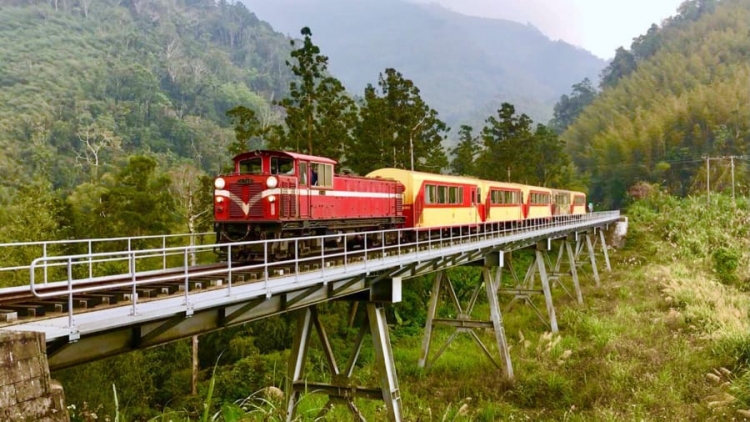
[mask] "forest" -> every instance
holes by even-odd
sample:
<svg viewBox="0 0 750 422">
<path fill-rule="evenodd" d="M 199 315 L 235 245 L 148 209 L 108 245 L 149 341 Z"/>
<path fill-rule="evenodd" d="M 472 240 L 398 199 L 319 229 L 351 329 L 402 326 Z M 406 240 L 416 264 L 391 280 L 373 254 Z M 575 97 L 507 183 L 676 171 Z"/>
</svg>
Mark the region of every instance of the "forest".
<svg viewBox="0 0 750 422">
<path fill-rule="evenodd" d="M 733 172 L 736 191 L 747 193 L 747 149 L 750 138 L 750 39 L 747 35 L 750 3 L 744 0 L 702 0 L 682 3 L 679 14 L 665 21 L 661 27 L 654 25 L 643 35 L 634 39 L 630 49 L 620 48 L 603 74 L 600 91 L 592 97 L 586 89 L 576 91 L 568 99 L 572 107 L 578 98 L 590 102 L 562 134 L 576 167 L 587 181 L 591 196 L 610 208 L 625 205 L 628 189 L 638 182 L 658 183 L 676 195 L 683 196 L 711 190 L 730 190 Z"/>
<path fill-rule="evenodd" d="M 546 186 L 587 190 L 599 209 L 620 209 L 643 197 L 642 186 L 655 186 L 654 191 L 688 197 L 706 190 L 709 176 L 712 190 L 747 192 L 746 147 L 750 129 L 750 70 L 747 63 L 750 0 L 689 0 L 671 17 L 634 40 L 629 49 L 619 48 L 597 84 L 586 78 L 559 99 L 550 123 L 535 122 L 507 101 L 485 118 L 482 127 L 448 127 L 407 74 L 389 66 L 360 93 L 349 93 L 329 69 L 329 59 L 314 42 L 315 28 L 303 27 L 293 40 L 276 32 L 239 2 L 223 0 L 9 0 L 0 5 L 0 56 L 0 133 L 0 242 L 87 238 L 211 231 L 212 178 L 226 168 L 233 154 L 253 148 L 281 148 L 334 158 L 344 168 L 360 175 L 381 167 L 410 168 L 413 156 L 414 170 L 441 172 Z M 89 420 L 95 411 L 114 414 L 111 385 L 116 385 L 119 401 L 132 420 L 146 420 L 176 407 L 192 416 L 201 411 L 210 388 L 217 409 L 272 385 L 282 386 L 293 318 L 284 316 L 200 337 L 199 357 L 201 377 L 198 395 L 190 393 L 190 344 L 185 341 L 52 374 L 63 382 L 69 402 L 78 404 L 75 420 Z M 430 283 L 426 278 L 411 281 L 402 304 L 388 315 L 397 322 L 392 335 L 410 345 L 423 323 Z M 528 398 L 522 389 L 509 390 L 518 409 L 556 391 L 553 383 L 538 385 L 527 379 Z M 350 331 L 339 303 L 326 306 L 324 320 L 334 326 L 334 340 L 345 344 Z M 27 265 L 30 257 L 22 253 L 0 255 L 3 265 Z M 27 284 L 27 279 L 2 279 L 2 286 Z M 475 277 L 471 270 L 457 269 L 456 279 Z"/>
</svg>

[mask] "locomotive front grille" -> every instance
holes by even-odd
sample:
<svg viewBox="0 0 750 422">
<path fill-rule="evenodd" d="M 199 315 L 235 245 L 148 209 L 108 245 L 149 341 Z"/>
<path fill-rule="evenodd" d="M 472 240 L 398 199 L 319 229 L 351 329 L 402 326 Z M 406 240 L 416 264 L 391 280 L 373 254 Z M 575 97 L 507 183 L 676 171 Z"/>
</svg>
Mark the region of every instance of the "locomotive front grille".
<svg viewBox="0 0 750 422">
<path fill-rule="evenodd" d="M 230 201 L 229 214 L 229 218 L 242 219 L 249 217 L 262 217 L 263 215 L 261 194 L 263 189 L 263 186 L 259 184 L 252 184 L 248 185 L 234 185 L 230 186 L 229 190 L 233 198 L 240 198 L 241 204 L 234 201 L 235 200 Z M 246 217 L 242 204 L 248 204 L 252 201 L 255 201 L 250 208 L 247 216 Z"/>
</svg>

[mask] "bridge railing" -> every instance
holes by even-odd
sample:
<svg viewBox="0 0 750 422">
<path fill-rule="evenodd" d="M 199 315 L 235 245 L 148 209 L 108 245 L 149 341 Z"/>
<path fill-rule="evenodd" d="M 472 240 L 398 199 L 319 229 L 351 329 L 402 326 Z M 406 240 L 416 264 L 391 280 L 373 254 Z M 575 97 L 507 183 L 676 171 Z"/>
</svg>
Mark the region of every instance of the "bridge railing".
<svg viewBox="0 0 750 422">
<path fill-rule="evenodd" d="M 67 296 L 69 327 L 73 327 L 73 296 L 111 289 L 128 289 L 131 293 L 132 314 L 137 314 L 138 300 L 137 288 L 149 284 L 180 281 L 185 299 L 186 313 L 192 314 L 190 281 L 198 278 L 220 277 L 227 296 L 232 296 L 234 274 L 253 273 L 268 298 L 272 293 L 273 278 L 294 275 L 295 283 L 306 271 L 318 271 L 324 281 L 327 271 L 356 264 L 363 265 L 365 269 L 381 263 L 387 258 L 404 254 L 416 254 L 409 259 L 419 260 L 421 255 L 434 254 L 435 250 L 447 247 L 473 249 L 472 243 L 527 232 L 553 228 L 580 227 L 617 221 L 619 210 L 574 216 L 559 216 L 552 219 L 540 219 L 533 225 L 510 227 L 489 223 L 479 225 L 483 230 L 424 229 L 425 236 L 405 237 L 406 231 L 413 234 L 413 230 L 400 229 L 356 233 L 363 240 L 360 247 L 350 248 L 345 238 L 342 247 L 332 251 L 323 248 L 307 256 L 300 256 L 302 242 L 316 242 L 321 245 L 341 241 L 344 234 L 338 234 L 290 239 L 279 239 L 221 244 L 166 247 L 138 250 L 130 249 L 111 252 L 95 252 L 63 256 L 44 256 L 34 259 L 29 267 L 31 292 L 38 298 Z M 242 247 L 250 247 L 262 252 L 264 259 L 257 263 L 237 262 L 232 259 L 233 252 Z M 214 255 L 219 249 L 228 260 L 221 264 L 193 266 L 197 258 Z M 280 242 L 293 244 L 294 248 L 287 259 L 273 260 L 274 245 Z M 64 276 L 50 280 L 51 268 L 63 269 Z M 390 236 L 397 238 L 397 243 L 388 245 L 377 240 Z M 173 261 L 165 257 L 177 257 Z"/>
<path fill-rule="evenodd" d="M 0 286 L 25 285 L 30 276 L 31 264 L 19 264 L 30 262 L 34 259 L 40 257 L 70 256 L 76 254 L 82 254 L 91 255 L 95 253 L 138 250 L 160 248 L 164 251 L 171 246 L 189 246 L 197 244 L 212 244 L 215 240 L 215 234 L 210 232 L 194 233 L 108 238 L 76 239 L 47 241 L 0 243 Z M 167 256 L 165 252 L 162 256 L 163 269 L 167 268 Z M 93 277 L 93 267 L 89 272 L 89 277 Z M 48 266 L 44 271 L 48 271 L 55 266 Z"/>
</svg>

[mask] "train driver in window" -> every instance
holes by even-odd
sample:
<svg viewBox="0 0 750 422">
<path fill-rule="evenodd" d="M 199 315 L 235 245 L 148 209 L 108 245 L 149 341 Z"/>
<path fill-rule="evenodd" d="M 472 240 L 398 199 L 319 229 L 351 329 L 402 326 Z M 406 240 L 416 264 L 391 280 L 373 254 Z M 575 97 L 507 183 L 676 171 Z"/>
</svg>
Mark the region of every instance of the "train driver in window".
<svg viewBox="0 0 750 422">
<path fill-rule="evenodd" d="M 315 165 L 313 165 L 312 170 L 311 181 L 311 185 L 314 186 L 318 186 L 318 177 L 317 166 Z"/>
</svg>

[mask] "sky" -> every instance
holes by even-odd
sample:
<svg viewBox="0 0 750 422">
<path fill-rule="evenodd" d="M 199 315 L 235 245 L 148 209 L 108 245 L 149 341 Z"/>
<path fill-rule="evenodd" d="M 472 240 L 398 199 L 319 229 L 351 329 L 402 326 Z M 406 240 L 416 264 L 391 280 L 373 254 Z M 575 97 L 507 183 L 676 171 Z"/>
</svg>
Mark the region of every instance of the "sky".
<svg viewBox="0 0 750 422">
<path fill-rule="evenodd" d="M 621 46 L 629 49 L 633 38 L 646 33 L 652 22 L 661 25 L 661 21 L 676 14 L 677 8 L 685 0 L 501 0 L 415 0 L 424 3 L 438 3 L 447 8 L 463 14 L 486 17 L 507 19 L 523 23 L 530 23 L 553 40 L 561 39 L 569 43 L 583 48 L 604 59 L 611 59 L 616 49 Z"/>
</svg>

